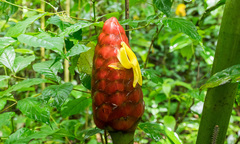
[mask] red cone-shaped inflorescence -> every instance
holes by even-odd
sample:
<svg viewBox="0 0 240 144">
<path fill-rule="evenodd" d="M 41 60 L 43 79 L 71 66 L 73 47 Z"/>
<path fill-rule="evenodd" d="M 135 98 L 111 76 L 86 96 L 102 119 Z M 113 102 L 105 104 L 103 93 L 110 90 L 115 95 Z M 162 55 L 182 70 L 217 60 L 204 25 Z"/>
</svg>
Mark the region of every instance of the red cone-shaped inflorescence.
<svg viewBox="0 0 240 144">
<path fill-rule="evenodd" d="M 124 41 L 129 47 L 128 39 L 123 28 L 114 16 L 106 21 L 104 25 L 101 33 L 98 38 L 98 43 L 96 47 L 93 61 L 92 82 L 92 97 L 93 103 L 92 105 L 94 121 L 97 127 L 101 129 L 106 129 L 110 131 L 134 131 L 136 128 L 138 122 L 142 115 L 144 111 L 143 93 L 139 84 L 133 87 L 133 69 L 114 69 L 108 66 L 113 63 L 119 62 L 117 57 L 118 51 L 121 47 L 121 42 Z"/>
</svg>

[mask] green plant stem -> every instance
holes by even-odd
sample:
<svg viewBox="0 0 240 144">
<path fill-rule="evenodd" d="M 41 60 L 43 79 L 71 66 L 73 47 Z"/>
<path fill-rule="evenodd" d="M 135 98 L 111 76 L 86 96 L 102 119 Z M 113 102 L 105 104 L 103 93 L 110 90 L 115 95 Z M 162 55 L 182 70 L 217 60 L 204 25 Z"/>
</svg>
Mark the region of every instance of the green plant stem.
<svg viewBox="0 0 240 144">
<path fill-rule="evenodd" d="M 70 17 L 77 20 L 81 20 L 90 22 L 94 22 L 92 20 L 84 19 L 71 16 L 68 17 Z"/>
<path fill-rule="evenodd" d="M 14 75 L 10 75 L 14 78 L 25 80 L 26 78 L 19 77 Z"/>
<path fill-rule="evenodd" d="M 229 83 L 214 88 L 208 89 L 206 97 L 202 114 L 202 118 L 200 124 L 197 140 L 197 144 L 209 144 L 215 142 L 218 144 L 222 144 L 224 143 L 229 122 L 233 107 L 238 86 L 238 83 Z M 227 0 L 222 20 L 217 47 L 216 50 L 214 61 L 212 69 L 212 75 L 220 71 L 229 67 L 240 63 L 239 54 L 240 56 L 240 21 L 239 14 L 240 0 Z M 216 133 L 215 129 L 216 125 L 218 127 L 218 131 Z M 217 138 L 218 139 L 213 139 L 213 136 Z"/>
<path fill-rule="evenodd" d="M 29 8 L 19 5 L 9 2 L 5 0 L 0 0 L 0 2 L 4 2 L 11 5 L 15 6 L 22 9 L 26 9 L 31 11 L 35 11 L 41 13 L 46 13 L 45 11 L 33 9 Z M 58 14 L 58 13 L 62 13 L 64 12 L 59 12 L 53 13 L 47 12 L 47 13 L 48 16 Z"/>
<path fill-rule="evenodd" d="M 94 22 L 96 22 L 96 13 L 95 0 L 92 0 L 93 4 L 93 8 L 94 18 Z M 95 29 L 95 34 L 97 34 L 97 27 L 95 26 L 94 25 Z"/>
<path fill-rule="evenodd" d="M 58 127 L 58 125 L 54 118 L 53 118 L 51 114 L 50 117 L 53 121 L 56 126 Z"/>
<path fill-rule="evenodd" d="M 45 48 L 44 47 L 40 47 L 40 49 L 41 61 L 44 62 L 45 60 Z M 41 19 L 41 29 L 43 29 L 44 31 L 45 27 L 45 16 L 42 16 Z M 42 11 L 45 11 L 45 5 L 44 1 L 41 1 L 41 7 Z M 46 86 L 46 84 L 44 83 L 41 84 L 41 89 L 44 90 Z M 43 79 L 45 79 L 45 75 L 42 74 L 41 77 Z"/>
<path fill-rule="evenodd" d="M 91 92 L 87 91 L 77 90 L 79 89 L 73 89 L 73 90 L 85 93 L 87 93 L 91 94 Z"/>
<path fill-rule="evenodd" d="M 149 25 L 150 25 L 150 23 L 143 26 L 131 29 L 125 30 L 126 31 L 131 31 L 141 29 L 147 27 Z"/>
<path fill-rule="evenodd" d="M 17 7 L 20 8 L 29 10 L 34 11 L 41 13 L 44 13 L 44 11 L 42 11 L 38 10 L 25 7 L 18 5 L 15 4 L 7 1 L 5 0 L 1 0 L 1 2 L 4 2 Z"/>
<path fill-rule="evenodd" d="M 109 133 L 110 133 L 113 143 L 114 144 L 133 144 L 134 142 L 134 131 L 130 132 L 123 132 L 119 131 L 113 132 L 110 131 Z"/>
<path fill-rule="evenodd" d="M 14 103 L 1 111 L 0 110 L 0 114 L 11 107 L 17 104 L 17 102 Z"/>
<path fill-rule="evenodd" d="M 146 60 L 144 64 L 144 68 L 148 67 L 147 66 L 148 61 L 151 48 L 153 44 L 155 39 L 161 31 L 163 29 L 164 25 L 162 25 L 160 29 L 161 30 L 156 31 L 156 36 L 154 36 L 149 47 L 147 55 Z"/>
<path fill-rule="evenodd" d="M 207 9 L 199 20 L 198 19 L 197 25 L 200 26 L 202 25 L 205 18 L 210 15 L 212 11 L 225 4 L 225 2 L 223 1 L 221 2 L 219 2 L 215 5 Z"/>
<path fill-rule="evenodd" d="M 102 144 L 104 144 L 104 142 L 102 134 L 100 132 L 100 136 Z"/>
<path fill-rule="evenodd" d="M 107 131 L 108 130 L 104 130 L 104 134 L 105 144 L 108 144 Z"/>
<path fill-rule="evenodd" d="M 57 11 L 57 9 L 50 3 L 43 0 L 40 1 L 49 5 L 49 6 L 53 8 L 56 13 Z M 44 11 L 45 11 L 45 10 L 44 9 Z"/>
<path fill-rule="evenodd" d="M 88 127 L 89 113 L 89 107 L 86 108 L 85 121 L 85 129 L 89 128 Z"/>
<path fill-rule="evenodd" d="M 3 66 L 5 74 L 6 75 L 8 75 L 6 66 Z M 9 80 L 7 78 L 7 84 L 9 84 Z M 9 88 L 9 85 L 8 86 Z"/>
<path fill-rule="evenodd" d="M 70 61 L 66 60 L 70 58 L 68 56 L 67 59 L 64 59 L 64 80 L 65 82 L 69 82 L 70 75 L 69 68 L 69 62 Z M 71 4 L 70 0 L 66 0 L 66 12 L 67 16 L 70 16 L 70 4 Z M 65 49 L 65 53 L 67 53 L 67 50 L 65 45 L 64 51 Z"/>
<path fill-rule="evenodd" d="M 171 101 L 171 97 L 169 95 L 168 102 L 168 110 L 167 114 L 169 117 L 170 113 Z"/>
</svg>

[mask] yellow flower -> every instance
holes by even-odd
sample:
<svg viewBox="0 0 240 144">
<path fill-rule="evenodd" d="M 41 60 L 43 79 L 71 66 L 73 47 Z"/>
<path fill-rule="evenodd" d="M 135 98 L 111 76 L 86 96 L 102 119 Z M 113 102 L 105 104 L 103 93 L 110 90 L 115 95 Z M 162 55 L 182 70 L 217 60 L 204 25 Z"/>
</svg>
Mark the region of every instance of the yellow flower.
<svg viewBox="0 0 240 144">
<path fill-rule="evenodd" d="M 184 4 L 179 4 L 177 7 L 176 12 L 175 10 L 176 15 L 181 16 L 186 16 L 186 10 L 185 12 L 186 5 Z"/>
<path fill-rule="evenodd" d="M 126 43 L 122 41 L 121 44 L 122 46 L 119 51 L 117 57 L 120 63 L 113 63 L 108 66 L 115 69 L 124 69 L 122 68 L 131 69 L 132 67 L 133 71 L 134 77 L 133 83 L 133 87 L 135 87 L 138 82 L 142 87 L 142 77 L 140 67 L 136 56 L 133 52 L 127 45 Z"/>
</svg>

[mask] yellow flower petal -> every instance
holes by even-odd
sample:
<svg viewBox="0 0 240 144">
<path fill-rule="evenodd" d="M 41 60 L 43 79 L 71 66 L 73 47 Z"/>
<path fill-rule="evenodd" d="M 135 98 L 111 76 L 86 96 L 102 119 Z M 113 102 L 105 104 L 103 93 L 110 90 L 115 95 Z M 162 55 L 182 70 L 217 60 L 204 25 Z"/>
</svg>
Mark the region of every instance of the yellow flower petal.
<svg viewBox="0 0 240 144">
<path fill-rule="evenodd" d="M 124 68 L 121 64 L 117 62 L 118 63 L 112 63 L 109 65 L 108 66 L 108 67 L 119 70 Z"/>
<path fill-rule="evenodd" d="M 135 87 L 139 79 L 139 73 L 136 67 L 133 67 L 134 80 L 133 81 L 133 87 Z"/>
<path fill-rule="evenodd" d="M 125 68 L 128 69 L 133 69 L 134 78 L 133 83 L 133 87 L 135 87 L 138 82 L 142 87 L 142 77 L 140 67 L 136 56 L 131 49 L 127 46 L 125 42 L 121 42 L 122 47 L 120 49 L 118 52 L 118 53 L 117 57 L 120 63 L 113 63 L 107 66 L 113 68 L 113 69 L 117 69 L 117 70 Z"/>
<path fill-rule="evenodd" d="M 140 67 L 138 63 L 137 68 L 139 74 L 139 78 L 138 82 L 141 87 L 142 85 L 142 77 Z"/>
<path fill-rule="evenodd" d="M 185 12 L 186 5 L 184 4 L 179 4 L 176 9 L 176 13 L 175 11 L 176 15 L 181 16 L 186 16 L 186 10 Z"/>
<path fill-rule="evenodd" d="M 117 56 L 118 59 L 123 66 L 124 68 L 129 69 L 133 66 L 132 65 L 131 62 L 130 62 L 127 54 L 125 49 L 123 48 L 122 47 L 119 51 L 118 55 Z"/>
<path fill-rule="evenodd" d="M 127 46 L 125 42 L 121 42 L 122 48 L 126 50 L 128 58 L 129 58 L 131 63 L 133 66 L 132 66 L 134 74 L 134 78 L 133 87 L 135 87 L 137 82 L 140 84 L 138 85 L 142 85 L 142 77 L 140 67 L 138 62 L 137 59 L 136 55 L 135 55 L 131 49 Z"/>
</svg>

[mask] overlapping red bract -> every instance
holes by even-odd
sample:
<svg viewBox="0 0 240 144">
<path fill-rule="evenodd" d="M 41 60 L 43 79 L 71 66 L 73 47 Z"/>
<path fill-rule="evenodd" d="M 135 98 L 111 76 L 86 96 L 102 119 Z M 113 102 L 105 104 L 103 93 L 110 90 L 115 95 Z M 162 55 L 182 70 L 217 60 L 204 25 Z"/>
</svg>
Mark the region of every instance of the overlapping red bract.
<svg viewBox="0 0 240 144">
<path fill-rule="evenodd" d="M 106 21 L 104 25 L 101 33 L 98 38 L 98 43 L 96 47 L 93 61 L 92 82 L 92 95 L 93 105 L 92 103 L 94 121 L 97 127 L 102 129 L 106 129 L 112 131 L 118 130 L 123 131 L 134 131 L 138 122 L 144 111 L 143 93 L 139 84 L 138 83 L 134 89 L 133 84 L 133 69 L 126 69 L 118 70 L 108 67 L 109 64 L 119 62 L 117 58 L 118 51 L 121 47 L 121 41 L 124 41 L 129 47 L 128 39 L 123 28 L 114 16 Z"/>
</svg>

